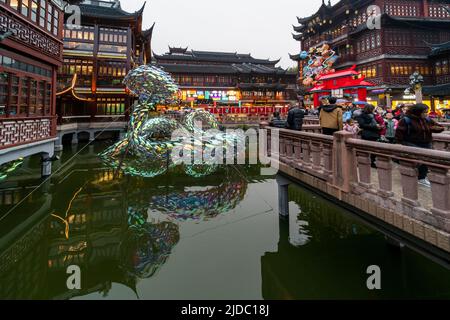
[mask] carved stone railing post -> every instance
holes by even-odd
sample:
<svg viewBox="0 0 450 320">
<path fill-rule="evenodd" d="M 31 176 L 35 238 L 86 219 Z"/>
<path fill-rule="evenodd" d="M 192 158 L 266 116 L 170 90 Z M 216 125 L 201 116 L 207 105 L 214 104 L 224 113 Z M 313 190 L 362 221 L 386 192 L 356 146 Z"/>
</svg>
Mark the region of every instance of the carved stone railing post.
<svg viewBox="0 0 450 320">
<path fill-rule="evenodd" d="M 328 178 L 329 176 L 328 181 L 333 181 L 333 150 L 332 145 L 325 143 L 322 146 L 322 150 L 324 162 L 323 164 L 324 166 L 324 173 Z"/>
<path fill-rule="evenodd" d="M 345 192 L 350 192 L 351 188 L 350 186 L 352 174 L 351 173 L 353 161 L 353 157 L 351 149 L 347 146 L 346 141 L 354 136 L 352 133 L 341 131 L 334 134 L 333 149 L 332 153 L 333 161 L 332 165 L 333 179 L 333 184 L 341 190 Z"/>
<path fill-rule="evenodd" d="M 293 143 L 294 150 L 293 163 L 294 167 L 297 168 L 301 168 L 301 143 L 299 139 L 295 139 Z"/>
<path fill-rule="evenodd" d="M 400 166 L 399 170 L 401 175 L 401 181 L 403 193 L 402 202 L 407 205 L 411 207 L 419 207 L 420 205 L 418 198 L 418 175 L 417 166 L 415 162 L 400 161 Z"/>
<path fill-rule="evenodd" d="M 320 142 L 314 141 L 313 140 L 311 144 L 312 164 L 312 169 L 317 172 L 321 171 L 321 146 Z"/>
<path fill-rule="evenodd" d="M 280 147 L 279 151 L 280 159 L 281 162 L 285 162 L 284 161 L 286 154 L 286 138 L 280 133 L 279 139 Z"/>
<path fill-rule="evenodd" d="M 357 152 L 357 157 L 356 155 L 359 178 L 359 186 L 367 190 L 371 189 L 372 185 L 371 184 L 371 154 L 367 152 Z"/>
<path fill-rule="evenodd" d="M 430 167 L 430 172 L 428 176 L 432 186 L 432 194 L 433 206 L 431 212 L 437 219 L 440 226 L 446 231 L 450 232 L 450 181 L 449 170 L 446 168 Z"/>
<path fill-rule="evenodd" d="M 292 138 L 288 138 L 285 140 L 286 158 L 286 162 L 290 164 L 293 162 L 293 142 Z"/>
<path fill-rule="evenodd" d="M 302 161 L 304 166 L 306 167 L 310 167 L 311 163 L 310 148 L 310 142 L 308 141 L 303 140 L 302 142 L 301 140 L 302 150 Z"/>
<path fill-rule="evenodd" d="M 376 162 L 377 166 L 378 175 L 379 183 L 379 188 L 378 192 L 381 197 L 386 198 L 394 197 L 394 193 L 392 191 L 393 186 L 392 183 L 392 171 L 393 167 L 391 158 L 382 156 L 377 156 Z"/>
</svg>

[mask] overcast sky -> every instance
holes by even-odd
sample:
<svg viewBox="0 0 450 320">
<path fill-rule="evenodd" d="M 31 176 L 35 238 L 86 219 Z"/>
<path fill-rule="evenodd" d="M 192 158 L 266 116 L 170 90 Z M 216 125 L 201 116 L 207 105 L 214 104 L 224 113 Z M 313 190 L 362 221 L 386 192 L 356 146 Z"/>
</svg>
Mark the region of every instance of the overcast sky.
<svg viewBox="0 0 450 320">
<path fill-rule="evenodd" d="M 167 52 L 169 46 L 187 46 L 196 50 L 237 52 L 242 53 L 251 53 L 253 57 L 275 59 L 282 58 L 279 66 L 288 67 L 296 64 L 289 59 L 288 53 L 299 53 L 299 43 L 292 38 L 292 24 L 297 24 L 296 16 L 307 16 L 313 13 L 320 7 L 322 0 L 148 0 L 144 13 L 144 29 L 149 27 L 156 22 L 153 38 L 153 51 L 159 54 Z M 134 12 L 142 6 L 145 0 L 121 0 L 123 10 Z"/>
</svg>

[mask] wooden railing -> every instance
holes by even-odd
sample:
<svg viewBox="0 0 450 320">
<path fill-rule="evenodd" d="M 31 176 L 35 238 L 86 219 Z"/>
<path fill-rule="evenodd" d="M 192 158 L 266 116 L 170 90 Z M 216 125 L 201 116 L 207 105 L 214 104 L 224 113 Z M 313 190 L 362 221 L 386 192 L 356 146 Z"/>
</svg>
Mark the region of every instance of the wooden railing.
<svg viewBox="0 0 450 320">
<path fill-rule="evenodd" d="M 48 116 L 50 117 L 46 117 L 4 118 L 0 119 L 0 149 L 6 149 L 15 146 L 27 144 L 56 137 L 56 117 Z"/>
<path fill-rule="evenodd" d="M 435 135 L 435 145 L 439 145 L 441 150 L 432 150 L 367 141 L 354 138 L 352 134 L 342 131 L 330 136 L 314 133 L 271 128 L 267 128 L 269 132 L 267 148 L 272 158 L 277 158 L 280 164 L 285 166 L 285 172 L 291 173 L 293 169 L 302 174 L 306 183 L 313 184 L 311 178 L 319 179 L 322 190 L 340 199 L 374 214 L 381 212 L 384 220 L 388 219 L 392 224 L 408 232 L 410 231 L 406 221 L 414 221 L 422 223 L 424 228 L 433 232 L 434 236 L 429 242 L 450 252 L 449 236 L 450 223 L 450 152 L 442 150 L 448 150 L 449 135 Z M 425 164 L 429 170 L 428 177 L 431 183 L 431 189 L 419 187 L 418 168 Z M 274 130 L 279 131 L 279 152 L 270 150 L 272 136 L 276 137 Z M 446 232 L 446 243 L 438 243 L 437 237 L 439 232 Z M 376 159 L 376 168 L 372 168 L 372 158 Z M 394 218 L 402 220 L 394 222 Z M 392 222 L 388 217 L 392 217 Z"/>
<path fill-rule="evenodd" d="M 59 118 L 58 120 L 58 124 L 60 125 L 76 123 L 102 122 L 121 122 L 126 121 L 126 116 L 124 115 L 97 115 L 93 116 L 89 115 L 80 115 L 78 116 L 64 116 Z"/>
</svg>

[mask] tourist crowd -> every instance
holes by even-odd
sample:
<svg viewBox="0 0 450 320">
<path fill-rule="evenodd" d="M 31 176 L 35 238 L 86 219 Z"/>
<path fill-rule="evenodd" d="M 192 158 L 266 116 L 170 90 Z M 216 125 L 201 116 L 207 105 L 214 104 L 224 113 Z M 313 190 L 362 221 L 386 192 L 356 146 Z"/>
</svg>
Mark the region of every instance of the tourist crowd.
<svg viewBox="0 0 450 320">
<path fill-rule="evenodd" d="M 394 109 L 378 108 L 366 102 L 355 102 L 344 99 L 338 99 L 334 97 L 324 97 L 321 101 L 321 105 L 316 112 L 318 113 L 320 126 L 323 134 L 330 135 L 342 130 L 351 133 L 354 137 L 369 141 L 397 144 L 414 147 L 428 149 L 432 149 L 432 134 L 444 132 L 444 128 L 435 121 L 427 105 L 419 103 L 407 105 L 401 104 Z M 287 121 L 282 120 L 279 113 L 275 113 L 271 125 L 278 128 L 286 128 L 294 130 L 302 130 L 303 120 L 308 111 L 298 105 L 292 107 L 288 113 Z M 428 168 L 422 164 L 418 169 L 419 184 L 429 187 L 430 183 L 427 178 Z M 376 157 L 372 155 L 372 166 L 376 168 Z"/>
</svg>

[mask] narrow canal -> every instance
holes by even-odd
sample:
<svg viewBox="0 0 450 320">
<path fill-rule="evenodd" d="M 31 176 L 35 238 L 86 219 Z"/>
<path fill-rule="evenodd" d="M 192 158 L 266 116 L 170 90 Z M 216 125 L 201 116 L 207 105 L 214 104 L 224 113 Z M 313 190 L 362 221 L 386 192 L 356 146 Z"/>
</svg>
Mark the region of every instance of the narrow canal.
<svg viewBox="0 0 450 320">
<path fill-rule="evenodd" d="M 388 244 L 383 235 L 356 220 L 351 214 L 301 187 L 291 186 L 289 190 L 291 216 L 288 221 L 279 220 L 277 210 L 277 185 L 274 177 L 264 177 L 257 166 L 226 166 L 207 177 L 195 178 L 178 169 L 154 178 L 129 177 L 112 171 L 95 156 L 105 147 L 99 143 L 85 148 L 73 161 L 69 161 L 83 146 L 67 148 L 54 166 L 55 175 L 44 185 L 39 177 L 39 160 L 32 158 L 0 184 L 0 299 L 317 299 L 450 298 L 450 271 L 428 259 L 408 249 L 401 250 Z M 368 291 L 366 268 L 371 265 L 379 265 L 382 273 L 382 290 Z M 77 264 L 81 269 L 82 290 L 68 290 L 66 268 Z"/>
</svg>

